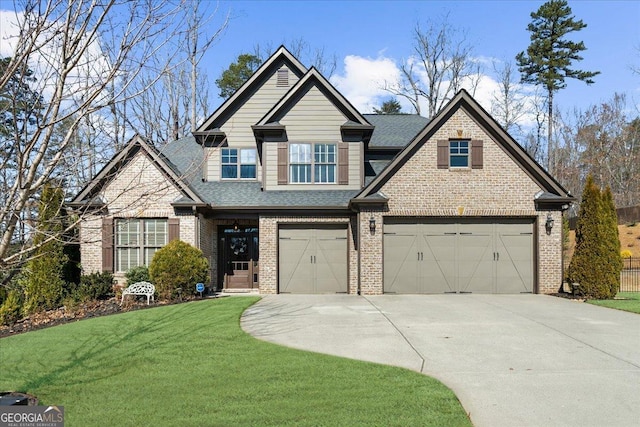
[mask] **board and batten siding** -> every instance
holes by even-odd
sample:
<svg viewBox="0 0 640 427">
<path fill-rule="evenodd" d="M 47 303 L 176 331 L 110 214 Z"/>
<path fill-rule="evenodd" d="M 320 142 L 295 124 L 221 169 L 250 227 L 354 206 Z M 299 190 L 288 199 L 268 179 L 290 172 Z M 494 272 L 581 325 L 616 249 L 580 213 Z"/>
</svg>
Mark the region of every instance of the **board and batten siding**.
<svg viewBox="0 0 640 427">
<path fill-rule="evenodd" d="M 228 121 L 221 126 L 221 130 L 226 134 L 228 148 L 256 148 L 256 142 L 252 128 L 284 95 L 299 80 L 295 73 L 284 66 L 279 70 L 288 70 L 288 86 L 277 86 L 278 74 L 276 70 L 269 78 L 235 113 Z M 221 160 L 219 147 L 207 149 L 207 165 L 204 178 L 209 181 L 220 181 L 220 166 Z M 258 181 L 262 176 L 261 165 L 258 161 L 257 176 Z"/>
</svg>

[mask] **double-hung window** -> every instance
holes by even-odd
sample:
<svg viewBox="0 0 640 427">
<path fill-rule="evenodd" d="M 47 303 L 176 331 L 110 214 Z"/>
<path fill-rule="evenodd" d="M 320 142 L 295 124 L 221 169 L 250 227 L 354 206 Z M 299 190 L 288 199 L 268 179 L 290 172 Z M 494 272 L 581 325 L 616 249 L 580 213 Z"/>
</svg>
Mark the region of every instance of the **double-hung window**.
<svg viewBox="0 0 640 427">
<path fill-rule="evenodd" d="M 167 219 L 117 219 L 115 222 L 115 257 L 116 271 L 121 272 L 125 272 L 130 269 L 137 266 L 144 265 L 148 266 L 156 251 L 168 243 L 168 230 Z"/>
<path fill-rule="evenodd" d="M 336 144 L 314 144 L 314 182 L 319 183 L 336 183 Z"/>
<path fill-rule="evenodd" d="M 289 144 L 289 167 L 290 171 L 289 176 L 291 183 L 312 183 L 312 169 L 311 144 Z"/>
<path fill-rule="evenodd" d="M 257 175 L 257 162 L 256 149 L 246 149 L 224 148 L 223 147 L 221 160 L 222 162 L 222 179 L 255 179 Z"/>
<path fill-rule="evenodd" d="M 337 154 L 337 149 L 336 144 L 289 144 L 289 183 L 336 183 Z"/>
<path fill-rule="evenodd" d="M 449 166 L 453 168 L 460 167 L 465 168 L 469 166 L 469 140 L 450 140 L 449 143 Z"/>
</svg>

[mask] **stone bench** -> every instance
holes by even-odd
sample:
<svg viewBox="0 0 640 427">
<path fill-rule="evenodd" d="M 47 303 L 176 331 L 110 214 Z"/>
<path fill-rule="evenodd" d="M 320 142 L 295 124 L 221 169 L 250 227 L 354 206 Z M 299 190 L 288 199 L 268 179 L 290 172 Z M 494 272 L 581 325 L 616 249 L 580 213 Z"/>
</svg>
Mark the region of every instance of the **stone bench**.
<svg viewBox="0 0 640 427">
<path fill-rule="evenodd" d="M 154 285 L 148 282 L 138 282 L 129 286 L 123 290 L 122 295 L 121 304 L 123 303 L 126 295 L 143 295 L 147 297 L 147 303 L 149 306 L 150 300 L 154 300 L 155 289 Z"/>
</svg>

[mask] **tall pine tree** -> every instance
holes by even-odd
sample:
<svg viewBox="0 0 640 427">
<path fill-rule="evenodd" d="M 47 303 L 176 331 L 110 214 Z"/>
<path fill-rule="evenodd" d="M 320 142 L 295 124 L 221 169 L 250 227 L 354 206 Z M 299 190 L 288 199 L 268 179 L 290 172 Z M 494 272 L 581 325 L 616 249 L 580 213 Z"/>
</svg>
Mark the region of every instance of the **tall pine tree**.
<svg viewBox="0 0 640 427">
<path fill-rule="evenodd" d="M 516 57 L 519 70 L 522 74 L 521 79 L 522 83 L 529 83 L 543 86 L 547 93 L 548 115 L 547 164 L 547 170 L 551 169 L 552 138 L 553 128 L 553 102 L 555 92 L 566 87 L 565 78 L 571 78 L 580 80 L 590 84 L 595 83 L 592 79 L 599 71 L 593 72 L 571 69 L 572 63 L 583 59 L 579 52 L 586 50 L 584 42 L 571 42 L 564 37 L 572 32 L 579 31 L 587 26 L 582 20 L 575 20 L 571 10 L 566 0 L 550 0 L 545 3 L 535 12 L 531 13 L 532 22 L 528 26 L 531 43 L 525 52 L 520 52 Z"/>
</svg>

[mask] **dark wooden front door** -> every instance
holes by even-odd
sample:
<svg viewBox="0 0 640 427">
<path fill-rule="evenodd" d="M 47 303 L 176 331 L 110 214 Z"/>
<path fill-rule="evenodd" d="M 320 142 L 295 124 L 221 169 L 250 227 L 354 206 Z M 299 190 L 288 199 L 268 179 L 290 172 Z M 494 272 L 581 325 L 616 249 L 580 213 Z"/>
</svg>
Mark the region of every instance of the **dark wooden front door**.
<svg viewBox="0 0 640 427">
<path fill-rule="evenodd" d="M 257 287 L 258 265 L 258 236 L 257 229 L 251 228 L 241 228 L 237 231 L 230 229 L 223 229 L 221 234 L 220 245 L 222 249 L 223 282 L 225 289 L 249 289 Z"/>
</svg>

